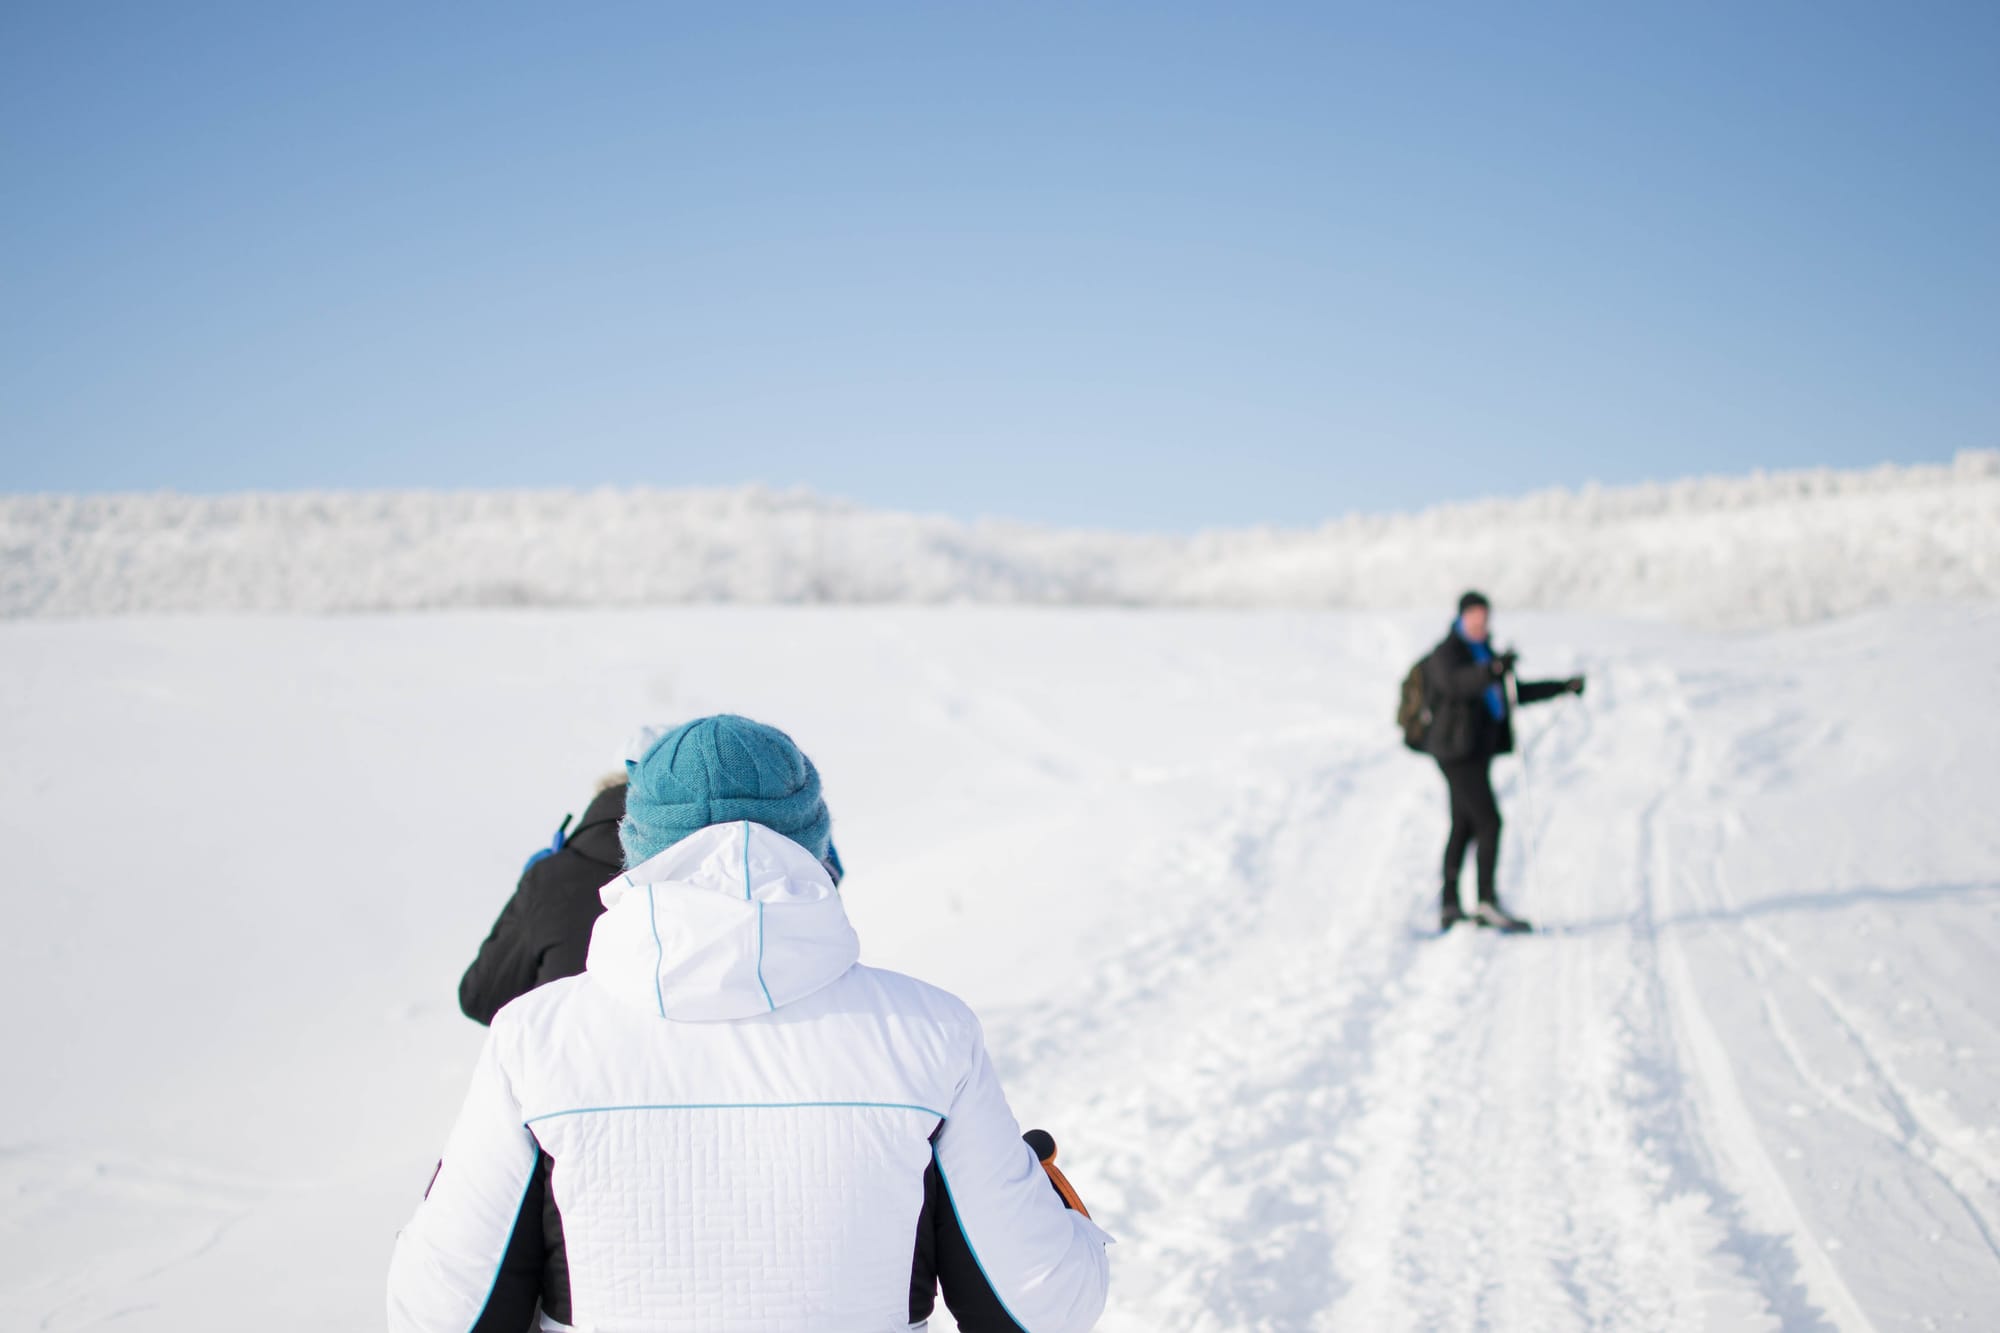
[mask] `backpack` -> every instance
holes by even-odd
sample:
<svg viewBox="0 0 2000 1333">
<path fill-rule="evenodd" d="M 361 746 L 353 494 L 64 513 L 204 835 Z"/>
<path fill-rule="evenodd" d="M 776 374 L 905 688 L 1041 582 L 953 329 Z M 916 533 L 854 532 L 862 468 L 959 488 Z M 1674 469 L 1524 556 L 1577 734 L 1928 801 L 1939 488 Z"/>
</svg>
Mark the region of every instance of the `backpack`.
<svg viewBox="0 0 2000 1333">
<path fill-rule="evenodd" d="M 1420 753 L 1428 752 L 1426 743 L 1434 714 L 1427 700 L 1424 673 L 1425 660 L 1421 659 L 1408 670 L 1402 682 L 1397 713 L 1397 724 L 1402 733 L 1406 747 Z"/>
</svg>

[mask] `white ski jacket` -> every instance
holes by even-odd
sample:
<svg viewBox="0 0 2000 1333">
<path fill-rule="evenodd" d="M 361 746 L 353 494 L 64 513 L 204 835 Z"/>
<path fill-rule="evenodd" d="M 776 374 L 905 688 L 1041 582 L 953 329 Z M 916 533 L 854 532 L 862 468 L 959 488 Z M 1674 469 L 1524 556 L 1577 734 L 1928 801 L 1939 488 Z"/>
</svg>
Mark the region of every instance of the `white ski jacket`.
<svg viewBox="0 0 2000 1333">
<path fill-rule="evenodd" d="M 506 1006 L 496 1016 L 433 1186 L 396 1243 L 389 1276 L 388 1321 L 392 1333 L 468 1333 L 485 1309 L 540 1150 L 552 1156 L 551 1189 L 566 1235 L 574 1328 L 599 1333 L 639 1330 L 849 1333 L 908 1329 L 911 1257 L 927 1166 L 935 1159 L 980 1269 L 1010 1315 L 1028 1333 L 1080 1333 L 1094 1325 L 1106 1298 L 1108 1236 L 1057 1198 L 1009 1110 L 971 1011 L 954 996 L 903 975 L 858 965 L 858 942 L 828 875 L 806 849 L 757 824 L 705 828 L 605 886 L 584 975 L 551 982 Z"/>
</svg>

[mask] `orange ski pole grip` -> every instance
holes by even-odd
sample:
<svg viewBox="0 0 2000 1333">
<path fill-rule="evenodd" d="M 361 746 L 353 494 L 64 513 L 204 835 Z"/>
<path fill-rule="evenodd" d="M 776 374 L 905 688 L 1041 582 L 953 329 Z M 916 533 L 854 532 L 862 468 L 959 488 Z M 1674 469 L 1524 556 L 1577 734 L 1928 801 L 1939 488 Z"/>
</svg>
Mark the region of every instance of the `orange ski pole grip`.
<svg viewBox="0 0 2000 1333">
<path fill-rule="evenodd" d="M 1037 1156 L 1054 1189 L 1067 1207 L 1089 1219 L 1090 1214 L 1074 1188 L 1056 1164 L 1056 1144 L 1051 1136 L 1040 1130 L 1030 1130 L 1022 1136 Z"/>
</svg>

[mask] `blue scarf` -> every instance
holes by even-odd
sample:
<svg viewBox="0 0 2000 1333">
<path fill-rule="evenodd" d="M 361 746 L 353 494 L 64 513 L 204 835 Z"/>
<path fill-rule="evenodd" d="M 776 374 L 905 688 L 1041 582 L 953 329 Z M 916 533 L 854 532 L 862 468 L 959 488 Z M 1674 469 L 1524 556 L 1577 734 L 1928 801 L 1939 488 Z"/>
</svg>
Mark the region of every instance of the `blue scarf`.
<svg viewBox="0 0 2000 1333">
<path fill-rule="evenodd" d="M 1475 661 L 1482 664 L 1490 663 L 1494 656 L 1487 642 L 1471 640 L 1466 634 L 1461 621 L 1454 621 L 1454 632 L 1469 649 Z M 1504 720 L 1507 711 L 1503 687 L 1497 682 L 1485 689 L 1484 696 L 1487 709 L 1495 720 Z"/>
</svg>

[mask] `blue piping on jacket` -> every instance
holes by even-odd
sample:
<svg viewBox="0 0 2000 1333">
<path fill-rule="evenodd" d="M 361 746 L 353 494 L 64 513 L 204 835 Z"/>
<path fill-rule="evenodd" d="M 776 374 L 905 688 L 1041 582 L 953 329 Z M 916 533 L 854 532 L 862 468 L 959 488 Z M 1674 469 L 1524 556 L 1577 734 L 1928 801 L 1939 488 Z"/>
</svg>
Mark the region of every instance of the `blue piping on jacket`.
<svg viewBox="0 0 2000 1333">
<path fill-rule="evenodd" d="M 987 1286 L 1010 1319 L 1025 1332 L 1027 1326 L 1012 1310 L 980 1258 L 969 1231 L 966 1227 L 963 1213 L 958 1206 L 947 1174 L 938 1155 L 937 1146 L 932 1144 L 933 1160 L 966 1244 L 967 1249 Z"/>
<path fill-rule="evenodd" d="M 757 977 L 770 1011 L 774 1012 L 776 1006 L 762 974 L 762 966 L 764 951 L 764 903 L 757 902 L 758 949 L 756 967 Z"/>
<path fill-rule="evenodd" d="M 491 1304 L 508 1253 L 511 1248 L 513 1234 L 516 1228 L 539 1162 L 539 1147 L 536 1148 L 536 1159 L 530 1161 L 517 1204 L 501 1242 L 499 1257 L 496 1261 L 487 1296 L 482 1301 L 470 1327 L 476 1330 Z"/>
<path fill-rule="evenodd" d="M 656 945 L 656 966 L 654 974 L 656 997 L 659 1016 L 665 1018 L 662 984 L 660 975 L 664 965 L 664 952 L 657 921 L 654 887 L 650 883 L 646 886 L 649 908 L 649 920 Z"/>
</svg>

